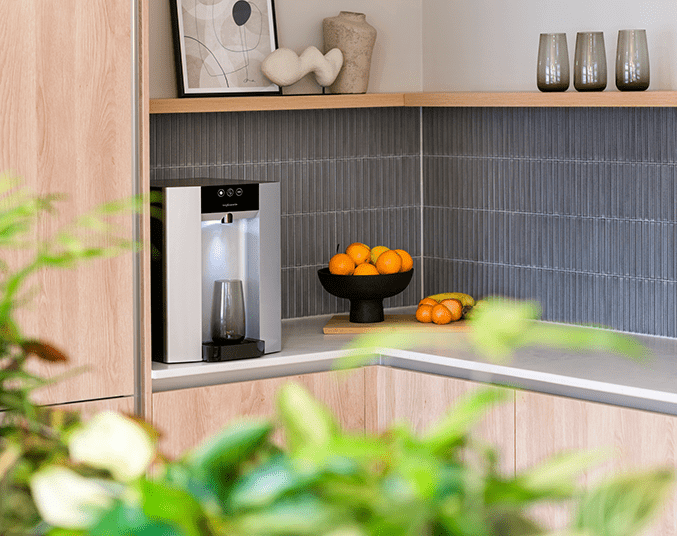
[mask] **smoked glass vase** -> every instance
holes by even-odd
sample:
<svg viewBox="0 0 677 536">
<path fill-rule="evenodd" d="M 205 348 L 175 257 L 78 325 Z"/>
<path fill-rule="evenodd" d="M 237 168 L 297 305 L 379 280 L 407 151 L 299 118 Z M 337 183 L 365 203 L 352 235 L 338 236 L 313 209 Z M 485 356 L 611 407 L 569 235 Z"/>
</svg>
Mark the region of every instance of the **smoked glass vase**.
<svg viewBox="0 0 677 536">
<path fill-rule="evenodd" d="M 539 90 L 544 92 L 565 91 L 569 88 L 570 80 L 569 57 L 566 35 L 565 33 L 541 33 L 539 41 L 537 75 L 537 86 Z"/>
<path fill-rule="evenodd" d="M 630 30 L 620 30 L 618 34 L 616 62 L 616 85 L 619 90 L 624 91 L 639 91 L 648 89 L 650 82 L 649 58 L 646 31 L 642 29 L 632 29 Z"/>
<path fill-rule="evenodd" d="M 603 32 L 579 32 L 576 37 L 574 71 L 574 86 L 577 91 L 602 91 L 606 88 L 607 82 L 607 72 L 606 55 Z"/>
</svg>

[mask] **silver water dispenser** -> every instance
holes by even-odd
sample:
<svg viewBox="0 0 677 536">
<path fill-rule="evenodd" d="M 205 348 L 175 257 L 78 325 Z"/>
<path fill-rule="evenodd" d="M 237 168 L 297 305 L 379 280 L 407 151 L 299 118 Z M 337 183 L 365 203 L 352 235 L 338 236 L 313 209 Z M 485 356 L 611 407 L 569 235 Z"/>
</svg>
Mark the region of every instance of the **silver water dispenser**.
<svg viewBox="0 0 677 536">
<path fill-rule="evenodd" d="M 280 183 L 262 183 L 208 179 L 185 179 L 153 184 L 152 190 L 160 192 L 159 206 L 163 217 L 154 219 L 152 226 L 151 302 L 153 360 L 169 363 L 178 363 L 200 361 L 219 361 L 255 357 L 281 350 L 281 264 L 280 241 Z M 225 319 L 235 319 L 235 330 L 220 324 Z M 244 334 L 238 318 L 244 312 Z"/>
</svg>

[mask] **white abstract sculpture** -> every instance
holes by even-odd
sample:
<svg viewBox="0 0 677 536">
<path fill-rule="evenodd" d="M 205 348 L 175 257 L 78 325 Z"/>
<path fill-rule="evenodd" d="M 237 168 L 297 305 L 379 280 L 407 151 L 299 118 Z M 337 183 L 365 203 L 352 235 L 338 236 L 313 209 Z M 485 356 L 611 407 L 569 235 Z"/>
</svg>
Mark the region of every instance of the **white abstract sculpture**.
<svg viewBox="0 0 677 536">
<path fill-rule="evenodd" d="M 290 49 L 280 48 L 274 51 L 263 60 L 261 67 L 262 73 L 274 83 L 280 86 L 288 86 L 295 83 L 309 73 L 313 71 L 319 85 L 325 87 L 331 85 L 336 78 L 343 64 L 343 54 L 338 48 L 334 48 L 324 55 L 314 46 L 310 46 L 302 52 L 300 56 Z"/>
</svg>

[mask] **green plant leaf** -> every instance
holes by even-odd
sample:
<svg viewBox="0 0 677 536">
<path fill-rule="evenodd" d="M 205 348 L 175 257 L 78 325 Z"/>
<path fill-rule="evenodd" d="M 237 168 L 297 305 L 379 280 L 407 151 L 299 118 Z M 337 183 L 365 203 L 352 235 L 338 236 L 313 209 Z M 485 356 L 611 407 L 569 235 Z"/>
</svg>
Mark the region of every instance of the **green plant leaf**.
<svg viewBox="0 0 677 536">
<path fill-rule="evenodd" d="M 330 506 L 322 502 L 308 493 L 303 493 L 295 496 L 286 498 L 262 510 L 243 515 L 236 521 L 236 525 L 242 534 L 277 536 L 316 536 L 323 533 L 345 519 L 340 519 L 332 510 Z"/>
<path fill-rule="evenodd" d="M 223 511 L 223 499 L 224 493 L 223 488 L 219 482 L 213 482 L 209 476 L 201 473 L 196 475 L 196 471 L 185 466 L 179 463 L 170 463 L 165 468 L 164 481 L 170 486 L 182 489 L 193 496 L 206 509 L 210 511 Z"/>
<path fill-rule="evenodd" d="M 320 444 L 308 443 L 297 449 L 293 455 L 296 469 L 309 478 L 314 474 L 329 474 L 341 476 L 353 476 L 364 471 L 365 467 L 374 463 L 385 463 L 392 454 L 386 444 L 377 438 L 343 433 L 333 436 L 328 444 Z"/>
<path fill-rule="evenodd" d="M 391 479 L 390 495 L 397 502 L 409 502 L 413 501 L 423 503 L 430 502 L 438 494 L 439 484 L 439 476 L 442 471 L 441 463 L 434 457 L 426 455 L 422 449 L 417 452 L 411 452 L 404 456 L 389 478 Z"/>
<path fill-rule="evenodd" d="M 18 380 L 25 390 L 27 388 L 39 387 L 48 383 L 40 377 L 29 373 L 22 369 L 4 369 L 0 371 L 0 382 Z"/>
<path fill-rule="evenodd" d="M 294 466 L 286 455 L 280 454 L 273 457 L 263 464 L 256 467 L 238 480 L 231 490 L 229 500 L 232 510 L 241 510 L 249 508 L 259 508 L 272 504 L 285 494 L 302 488 L 311 484 L 313 480 L 295 471 Z"/>
<path fill-rule="evenodd" d="M 639 533 L 654 517 L 672 490 L 675 477 L 673 470 L 657 469 L 649 472 L 634 474 L 621 474 L 610 479 L 588 493 L 582 500 L 578 511 L 574 518 L 573 527 L 582 531 L 587 530 L 597 536 L 633 536 Z"/>
<path fill-rule="evenodd" d="M 179 527 L 185 536 L 206 536 L 210 533 L 208 520 L 199 503 L 189 494 L 183 490 L 169 486 L 161 482 L 142 481 L 141 486 L 143 513 L 150 519 Z"/>
<path fill-rule="evenodd" d="M 88 536 L 109 536 L 113 535 L 122 536 L 182 536 L 187 534 L 179 527 L 161 520 L 152 519 L 145 514 L 140 506 L 118 501 L 115 506 L 102 517 L 96 525 L 87 531 Z"/>
<path fill-rule="evenodd" d="M 67 356 L 57 348 L 45 342 L 33 339 L 29 339 L 21 342 L 21 347 L 25 354 L 30 355 L 34 355 L 46 361 L 53 362 L 67 362 L 68 360 Z"/>
<path fill-rule="evenodd" d="M 491 534 L 498 536 L 535 536 L 543 533 L 542 528 L 537 525 L 534 521 L 526 517 L 522 514 L 516 511 L 502 511 L 496 510 L 489 518 L 489 523 L 491 527 Z"/>
<path fill-rule="evenodd" d="M 466 395 L 456 403 L 452 410 L 424 434 L 421 439 L 423 447 L 439 454 L 456 445 L 469 434 L 472 429 L 484 415 L 488 408 L 499 402 L 507 400 L 509 393 L 508 389 L 496 388 L 484 388 L 472 392 Z"/>
<path fill-rule="evenodd" d="M 594 327 L 573 326 L 539 323 L 534 323 L 524 335 L 522 345 L 544 346 L 581 352 L 605 351 L 624 355 L 636 360 L 642 360 L 647 358 L 649 354 L 647 348 L 628 335 Z"/>
<path fill-rule="evenodd" d="M 68 529 L 60 528 L 53 528 L 46 531 L 47 536 L 83 536 L 90 533 L 87 531 L 81 530 Z M 38 534 L 42 534 L 42 532 L 38 532 Z"/>
<path fill-rule="evenodd" d="M 303 387 L 296 383 L 291 382 L 284 385 L 278 392 L 277 401 L 278 413 L 284 425 L 287 441 L 291 452 L 308 445 L 319 447 L 327 446 L 338 429 L 338 425 L 332 413 L 318 401 Z"/>
<path fill-rule="evenodd" d="M 627 335 L 591 326 L 577 326 L 550 324 L 534 321 L 540 319 L 540 306 L 533 302 L 523 302 L 499 298 L 490 298 L 481 306 L 473 308 L 470 318 L 471 329 L 468 335 L 470 341 L 478 352 L 493 361 L 501 361 L 513 354 L 519 347 L 536 346 L 572 350 L 578 352 L 607 351 L 622 354 L 634 359 L 644 359 L 648 353 L 645 347 Z"/>
<path fill-rule="evenodd" d="M 471 329 L 468 335 L 476 350 L 491 360 L 500 361 L 508 357 L 518 348 L 522 346 L 526 333 L 533 327 L 533 320 L 540 317 L 540 308 L 537 303 L 529 302 L 520 302 L 501 299 L 488 299 L 486 305 L 474 308 L 470 321 Z"/>
<path fill-rule="evenodd" d="M 216 497 L 221 507 L 225 507 L 229 491 L 234 483 L 234 476 L 239 466 L 261 448 L 268 445 L 268 438 L 273 428 L 270 422 L 262 420 L 243 420 L 232 424 L 185 456 L 184 462 L 189 472 L 189 476 L 184 478 L 184 483 L 188 486 L 193 496 L 211 501 Z"/>
<path fill-rule="evenodd" d="M 10 471 L 21 456 L 22 452 L 18 445 L 10 443 L 11 444 L 0 444 L 4 448 L 0 452 L 0 482 L 4 477 Z M 0 437 L 2 437 L 1 433 Z"/>
<path fill-rule="evenodd" d="M 592 450 L 590 451 L 578 451 L 562 452 L 545 460 L 538 465 L 527 470 L 517 475 L 516 479 L 523 488 L 540 497 L 545 499 L 566 498 L 571 497 L 578 487 L 577 480 L 586 469 L 608 458 L 609 454 L 602 450 Z"/>
<path fill-rule="evenodd" d="M 352 511 L 359 512 L 366 512 L 373 511 L 380 508 L 386 500 L 380 484 L 376 478 L 355 478 L 351 479 L 339 478 L 335 478 L 328 474 L 317 486 L 318 494 L 326 501 L 338 507 L 344 507 Z"/>
<path fill-rule="evenodd" d="M 466 494 L 468 486 L 467 480 L 468 468 L 458 463 L 447 462 L 442 465 L 438 475 L 438 500 L 442 501 L 446 500 L 449 496 Z"/>
<path fill-rule="evenodd" d="M 272 430 L 272 424 L 266 420 L 241 420 L 230 425 L 218 434 L 187 454 L 185 461 L 190 467 L 203 470 L 207 472 L 227 472 L 245 460 L 265 442 Z"/>
</svg>

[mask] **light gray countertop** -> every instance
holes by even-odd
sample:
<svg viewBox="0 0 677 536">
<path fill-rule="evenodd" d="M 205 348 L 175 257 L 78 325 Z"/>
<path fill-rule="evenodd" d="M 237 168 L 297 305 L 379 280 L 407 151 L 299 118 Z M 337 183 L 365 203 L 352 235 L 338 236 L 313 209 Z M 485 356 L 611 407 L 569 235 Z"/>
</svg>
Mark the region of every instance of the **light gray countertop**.
<svg viewBox="0 0 677 536">
<path fill-rule="evenodd" d="M 616 354 L 598 352 L 584 353 L 538 348 L 526 348 L 519 351 L 508 362 L 492 363 L 476 355 L 466 346 L 464 333 L 410 333 L 405 336 L 400 334 L 395 341 L 386 338 L 370 347 L 371 363 L 471 380 L 498 384 L 552 394 L 677 415 L 677 339 L 643 336 L 634 337 L 647 348 L 647 358 L 640 363 Z M 348 348 L 357 338 L 351 335 L 323 335 L 322 330 L 330 315 L 282 321 L 282 351 L 255 359 L 215 363 L 162 364 L 154 362 L 152 370 L 153 391 L 161 391 L 332 370 L 341 359 L 358 351 Z M 410 312 L 412 309 L 398 309 L 387 312 Z"/>
</svg>

